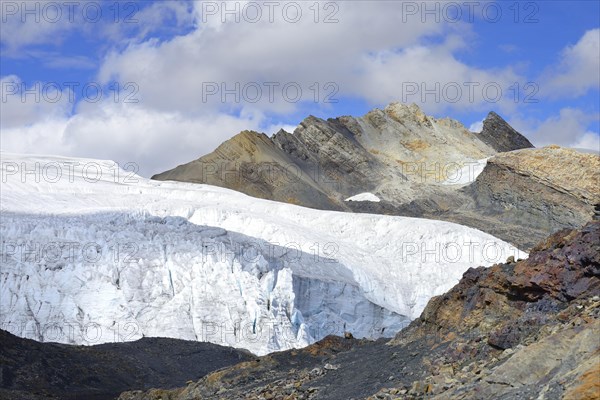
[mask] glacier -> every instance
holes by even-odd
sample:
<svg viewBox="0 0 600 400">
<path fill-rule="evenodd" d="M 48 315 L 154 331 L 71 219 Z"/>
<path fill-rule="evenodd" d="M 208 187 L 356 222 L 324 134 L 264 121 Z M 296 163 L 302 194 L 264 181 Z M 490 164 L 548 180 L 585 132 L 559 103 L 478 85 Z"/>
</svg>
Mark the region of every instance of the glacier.
<svg viewBox="0 0 600 400">
<path fill-rule="evenodd" d="M 111 161 L 2 153 L 1 224 L 0 327 L 18 336 L 44 341 L 86 345 L 138 339 L 147 336 L 198 340 L 247 349 L 257 355 L 306 346 L 330 334 L 352 333 L 356 337 L 391 337 L 421 313 L 429 299 L 450 289 L 468 268 L 505 261 L 507 257 L 526 258 L 527 254 L 485 232 L 452 223 L 416 218 L 323 211 L 250 197 L 235 191 L 207 185 L 148 180 Z"/>
</svg>

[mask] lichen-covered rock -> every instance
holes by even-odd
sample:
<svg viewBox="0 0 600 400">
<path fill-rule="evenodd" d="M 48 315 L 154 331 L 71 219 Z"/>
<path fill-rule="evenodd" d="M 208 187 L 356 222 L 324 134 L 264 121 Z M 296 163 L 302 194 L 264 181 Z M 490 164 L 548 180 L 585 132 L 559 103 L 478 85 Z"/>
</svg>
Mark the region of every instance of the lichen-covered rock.
<svg viewBox="0 0 600 400">
<path fill-rule="evenodd" d="M 584 153 L 554 145 L 541 148 L 518 151 L 499 154 L 495 156 L 488 162 L 510 170 L 522 176 L 526 176 L 532 180 L 538 182 L 590 205 L 600 204 L 600 157 L 596 154 Z"/>
<path fill-rule="evenodd" d="M 465 188 L 465 192 L 474 203 L 474 212 L 496 221 L 499 227 L 520 225 L 521 227 L 511 231 L 514 242 L 524 244 L 528 248 L 551 233 L 564 228 L 578 228 L 594 218 L 594 205 L 600 203 L 600 157 L 595 154 L 587 154 L 554 146 L 537 149 L 526 149 L 497 155 L 489 159 L 485 168 L 472 185 Z"/>
</svg>

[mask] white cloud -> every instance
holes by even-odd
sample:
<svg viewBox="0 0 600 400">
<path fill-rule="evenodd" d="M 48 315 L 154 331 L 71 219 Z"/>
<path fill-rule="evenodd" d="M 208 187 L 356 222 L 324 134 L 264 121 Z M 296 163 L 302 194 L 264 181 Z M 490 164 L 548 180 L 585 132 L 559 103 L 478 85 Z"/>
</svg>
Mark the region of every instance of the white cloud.
<svg viewBox="0 0 600 400">
<path fill-rule="evenodd" d="M 111 20 L 91 29 L 90 23 L 86 27 L 86 32 L 90 35 L 100 35 L 112 42 L 119 43 L 139 42 L 159 32 L 168 36 L 179 34 L 180 29 L 193 25 L 192 10 L 194 4 L 183 0 L 167 0 L 169 1 L 143 2 L 136 2 L 106 3 L 109 12 L 112 11 Z M 119 4 L 119 15 L 115 14 L 115 4 Z M 115 22 L 115 16 L 119 16 L 119 22 Z"/>
<path fill-rule="evenodd" d="M 385 103 L 397 100 L 404 102 L 414 102 L 420 104 L 425 111 L 431 113 L 439 113 L 450 110 L 487 110 L 497 108 L 504 112 L 511 112 L 517 105 L 511 99 L 509 89 L 514 82 L 522 82 L 524 79 L 510 69 L 485 70 L 472 67 L 461 62 L 452 53 L 463 45 L 462 41 L 455 36 L 450 36 L 445 42 L 437 46 L 414 45 L 397 52 L 382 52 L 364 61 L 364 74 L 355 78 L 355 95 L 361 94 L 373 103 Z"/>
<path fill-rule="evenodd" d="M 600 28 L 587 31 L 575 45 L 569 46 L 562 51 L 560 64 L 542 76 L 541 89 L 544 94 L 551 97 L 565 96 L 577 96 L 585 94 L 588 90 L 593 89 L 597 90 L 600 86 Z"/>
<path fill-rule="evenodd" d="M 68 32 L 77 28 L 77 24 L 70 22 L 68 10 L 63 10 L 61 4 L 50 0 L 41 0 L 33 2 L 1 2 L 0 7 L 2 23 L 0 25 L 0 43 L 4 46 L 4 55 L 17 55 L 24 46 L 43 44 L 59 44 Z"/>
<path fill-rule="evenodd" d="M 36 56 L 35 52 L 27 51 L 31 47 L 42 45 L 60 46 L 69 36 L 78 35 L 82 38 L 97 40 L 101 38 L 111 43 L 125 44 L 129 42 L 137 42 L 157 31 L 176 34 L 179 28 L 192 24 L 191 3 L 179 0 L 160 1 L 151 3 L 135 2 L 103 2 L 95 0 L 82 0 L 75 2 L 63 2 L 51 0 L 37 0 L 33 2 L 1 2 L 0 42 L 5 57 L 20 58 L 24 56 Z"/>
<path fill-rule="evenodd" d="M 401 2 L 341 2 L 336 17 L 340 22 L 331 24 L 314 23 L 314 16 L 309 7 L 314 3 L 303 3 L 304 18 L 299 23 L 288 23 L 275 11 L 273 24 L 269 22 L 266 13 L 258 23 L 234 22 L 230 16 L 227 23 L 222 23 L 220 14 L 208 16 L 205 24 L 199 16 L 198 29 L 188 34 L 163 42 L 149 40 L 142 43 L 132 44 L 122 51 L 112 51 L 105 59 L 98 76 L 102 82 L 115 78 L 121 82 L 137 82 L 144 104 L 150 108 L 198 113 L 225 109 L 235 102 L 233 95 L 226 95 L 227 105 L 223 104 L 221 96 L 223 86 L 219 86 L 217 94 L 202 96 L 212 81 L 232 90 L 238 82 L 242 89 L 246 83 L 258 82 L 263 94 L 255 105 L 245 101 L 242 90 L 241 103 L 265 112 L 289 113 L 297 109 L 297 104 L 287 102 L 282 92 L 283 85 L 293 82 L 299 84 L 303 91 L 302 100 L 313 102 L 315 95 L 315 81 L 319 86 L 318 102 L 335 90 L 334 86 L 324 87 L 329 82 L 335 83 L 339 91 L 334 98 L 359 95 L 378 105 L 401 98 L 402 82 L 415 80 L 419 82 L 453 82 L 476 81 L 482 84 L 500 81 L 504 90 L 510 85 L 503 82 L 516 78 L 511 71 L 484 71 L 471 68 L 454 57 L 453 52 L 464 48 L 464 43 L 455 35 L 447 35 L 443 44 L 429 48 L 422 44 L 428 36 L 438 37 L 451 31 L 468 30 L 465 26 L 458 24 L 451 27 L 434 21 L 423 23 L 417 18 L 401 23 Z M 267 88 L 262 82 L 278 82 L 273 102 L 270 101 Z M 472 107 L 465 92 L 457 107 Z M 476 107 L 483 101 L 480 90 L 474 101 Z M 441 104 L 432 104 L 429 111 L 441 108 Z M 251 88 L 250 97 L 256 92 Z M 424 103 L 434 103 L 432 99 Z"/>
<path fill-rule="evenodd" d="M 3 131 L 7 128 L 31 125 L 46 120 L 64 117 L 70 113 L 73 105 L 69 100 L 71 96 L 71 92 L 67 88 L 40 82 L 36 82 L 29 84 L 25 83 L 17 75 L 10 75 L 0 78 L 0 93 L 2 105 L 1 110 L 0 127 Z"/>
<path fill-rule="evenodd" d="M 559 115 L 552 116 L 542 121 L 517 119 L 512 119 L 510 122 L 513 127 L 523 134 L 537 147 L 555 144 L 566 147 L 581 148 L 597 150 L 598 148 L 599 133 L 588 130 L 589 123 L 600 120 L 599 114 L 589 114 L 579 109 L 571 108 L 564 108 L 560 110 Z"/>
<path fill-rule="evenodd" d="M 297 23 L 287 23 L 280 8 L 273 13 L 273 23 L 269 22 L 266 8 L 257 24 L 244 21 L 243 13 L 238 24 L 232 16 L 222 14 L 222 2 L 211 2 L 219 8 L 214 15 L 202 16 L 202 7 L 206 2 L 196 2 L 197 30 L 164 42 L 153 40 L 130 44 L 127 48 L 109 53 L 101 66 L 98 80 L 105 81 L 115 79 L 121 82 L 134 82 L 139 85 L 141 98 L 146 107 L 163 111 L 178 110 L 187 113 L 208 113 L 216 110 L 229 111 L 240 105 L 262 111 L 285 114 L 298 110 L 299 103 L 288 102 L 281 88 L 288 83 L 298 83 L 302 90 L 301 100 L 323 102 L 326 96 L 335 92 L 333 98 L 340 99 L 345 96 L 362 98 L 374 105 L 383 105 L 392 101 L 403 100 L 403 94 L 414 81 L 418 86 L 419 92 L 406 98 L 408 102 L 420 103 L 427 113 L 438 113 L 449 110 L 489 110 L 492 106 L 508 113 L 517 106 L 510 100 L 510 88 L 514 83 L 526 81 L 509 67 L 487 70 L 472 67 L 460 61 L 455 54 L 468 48 L 465 38 L 471 35 L 470 26 L 460 23 L 454 24 L 436 23 L 432 17 L 423 23 L 420 18 L 411 18 L 402 23 L 402 2 L 335 2 L 340 7 L 335 16 L 339 23 L 314 23 L 313 2 L 302 3 L 303 18 Z M 249 96 L 244 96 L 244 85 L 255 83 L 261 88 L 262 94 L 256 104 L 245 101 L 256 96 L 255 86 L 248 86 Z M 225 89 L 234 89 L 239 82 L 240 99 L 236 100 L 232 94 L 227 95 L 224 102 L 221 95 Z M 432 96 L 421 97 L 423 90 L 437 86 L 439 102 Z M 279 85 L 274 91 L 274 102 L 269 97 L 269 89 L 263 82 L 275 82 Z M 497 87 L 502 93 L 502 98 L 495 97 Z M 444 41 L 432 46 L 431 39 Z M 468 85 L 472 82 L 474 86 L 473 97 Z M 215 95 L 207 94 L 209 89 L 217 90 Z M 244 2 L 234 2 L 243 10 Z M 323 19 L 326 14 L 322 9 L 319 18 Z"/>
<path fill-rule="evenodd" d="M 189 117 L 177 112 L 162 112 L 150 111 L 136 105 L 105 102 L 100 104 L 91 104 L 79 109 L 77 114 L 71 117 L 57 115 L 39 120 L 27 126 L 13 126 L 2 130 L 2 150 L 12 152 L 50 154 L 115 160 L 120 163 L 134 162 L 140 166 L 140 174 L 146 177 L 199 157 L 213 150 L 223 141 L 245 129 L 259 130 L 265 122 L 261 114 L 244 113 L 238 117 L 219 113 L 211 116 Z M 270 125 L 267 129 L 276 129 Z"/>
<path fill-rule="evenodd" d="M 297 125 L 281 124 L 272 124 L 265 128 L 264 131 L 267 135 L 271 136 L 275 134 L 281 130 L 282 129 L 289 133 L 292 133 L 297 127 Z"/>
<path fill-rule="evenodd" d="M 585 132 L 571 147 L 579 149 L 585 149 L 592 150 L 596 152 L 600 153 L 600 136 L 598 133 L 590 132 Z"/>
<path fill-rule="evenodd" d="M 473 123 L 468 127 L 469 131 L 474 132 L 480 133 L 482 131 L 483 127 L 483 120 L 481 120 Z"/>
</svg>

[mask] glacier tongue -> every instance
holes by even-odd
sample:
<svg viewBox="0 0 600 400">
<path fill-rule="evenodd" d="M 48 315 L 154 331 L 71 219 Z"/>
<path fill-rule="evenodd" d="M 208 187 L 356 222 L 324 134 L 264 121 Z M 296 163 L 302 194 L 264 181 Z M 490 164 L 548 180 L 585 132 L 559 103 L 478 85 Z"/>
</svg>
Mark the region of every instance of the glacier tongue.
<svg viewBox="0 0 600 400">
<path fill-rule="evenodd" d="M 339 334 L 349 330 L 359 337 L 378 337 L 377 329 L 400 326 L 406 319 L 368 301 L 354 281 L 342 279 L 344 266 L 338 265 L 340 281 L 332 281 L 294 275 L 296 264 L 317 264 L 326 262 L 300 252 L 285 256 L 289 249 L 277 247 L 251 237 L 217 228 L 195 225 L 180 217 L 159 217 L 113 213 L 73 217 L 28 215 L 5 213 L 2 220 L 2 237 L 14 239 L 4 241 L 2 252 L 2 327 L 21 336 L 43 341 L 85 344 L 138 339 L 142 336 L 162 336 L 205 341 L 248 349 L 257 354 L 307 345 L 329 334 Z"/>
<path fill-rule="evenodd" d="M 205 341 L 248 349 L 257 354 L 304 346 L 331 334 L 353 333 L 357 337 L 391 336 L 422 311 L 428 299 L 451 288 L 469 267 L 504 261 L 510 254 L 522 259 L 527 255 L 485 233 L 456 224 L 420 219 L 320 211 L 248 197 L 230 190 L 203 185 L 151 181 L 122 170 L 109 161 L 2 154 L 2 191 L 0 313 L 1 327 L 17 335 L 43 341 L 88 344 L 137 339 L 142 336 L 161 336 Z M 64 168 L 60 179 L 48 179 L 43 170 L 45 166 Z"/>
</svg>

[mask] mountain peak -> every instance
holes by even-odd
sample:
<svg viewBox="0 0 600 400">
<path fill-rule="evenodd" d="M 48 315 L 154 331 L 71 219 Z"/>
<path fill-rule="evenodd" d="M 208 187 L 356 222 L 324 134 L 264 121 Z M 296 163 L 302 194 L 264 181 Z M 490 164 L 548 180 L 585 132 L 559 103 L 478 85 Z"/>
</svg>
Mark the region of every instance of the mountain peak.
<svg viewBox="0 0 600 400">
<path fill-rule="evenodd" d="M 428 125 L 429 118 L 422 110 L 418 105 L 414 103 L 408 104 L 397 102 L 393 102 L 388 105 L 383 111 L 390 116 L 398 121 L 405 120 L 410 120 L 418 122 L 422 124 Z"/>
<path fill-rule="evenodd" d="M 483 122 L 483 130 L 476 135 L 485 143 L 499 152 L 505 152 L 520 149 L 534 147 L 530 141 L 511 126 L 501 117 L 493 111 L 491 110 Z"/>
</svg>

